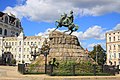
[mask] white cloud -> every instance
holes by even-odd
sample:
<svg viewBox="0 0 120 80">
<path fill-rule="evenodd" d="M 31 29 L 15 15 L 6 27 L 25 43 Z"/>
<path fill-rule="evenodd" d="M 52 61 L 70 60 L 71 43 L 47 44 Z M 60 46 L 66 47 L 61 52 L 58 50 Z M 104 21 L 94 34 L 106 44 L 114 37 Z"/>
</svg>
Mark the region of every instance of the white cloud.
<svg viewBox="0 0 120 80">
<path fill-rule="evenodd" d="M 37 34 L 34 35 L 37 36 L 42 36 L 46 38 L 49 36 L 49 32 L 53 31 L 55 28 L 48 28 L 45 32 L 41 32 Z"/>
<path fill-rule="evenodd" d="M 118 24 L 114 27 L 114 30 L 120 30 L 120 23 Z"/>
<path fill-rule="evenodd" d="M 81 32 L 74 32 L 71 34 L 77 36 L 79 40 L 84 40 L 94 38 L 92 39 L 103 40 L 105 39 L 105 33 L 104 28 L 103 28 L 99 26 L 92 26 L 94 27 L 89 27 L 85 32 L 79 31 Z M 37 34 L 34 35 L 38 36 L 44 36 L 50 34 L 48 33 L 52 31 L 56 28 L 48 28 L 45 32 L 41 32 Z M 67 31 L 65 30 L 60 30 L 58 29 L 56 30 L 62 32 Z M 69 31 L 68 34 L 70 33 Z"/>
<path fill-rule="evenodd" d="M 96 43 L 88 44 L 87 48 L 88 46 L 88 49 L 92 50 L 90 49 L 94 49 L 92 48 L 97 45 L 101 45 L 104 50 L 106 50 L 105 46 L 106 48 L 106 44 L 103 42 L 99 43 Z"/>
<path fill-rule="evenodd" d="M 100 40 L 104 40 L 105 38 L 105 33 L 104 28 L 103 28 L 100 26 L 96 26 L 98 25 L 91 27 L 90 27 L 84 32 L 74 32 L 73 34 L 77 36 L 80 40 L 88 39 L 92 38 Z"/>
<path fill-rule="evenodd" d="M 9 7 L 9 6 L 3 11 L 8 12 L 10 12 L 14 14 L 18 17 L 23 18 L 21 17 L 25 17 L 31 20 L 36 21 L 42 21 L 47 22 L 54 21 L 59 17 L 61 13 L 71 11 L 69 10 L 73 10 L 75 13 L 75 15 L 91 15 L 95 16 L 100 15 L 111 12 L 116 12 L 120 13 L 120 9 L 119 4 L 120 6 L 120 1 L 118 0 L 98 0 L 100 1 L 96 0 L 17 0 L 19 4 L 14 7 Z"/>
<path fill-rule="evenodd" d="M 95 43 L 91 43 L 93 44 L 89 44 L 88 47 L 88 48 L 92 48 L 97 44 Z"/>
</svg>

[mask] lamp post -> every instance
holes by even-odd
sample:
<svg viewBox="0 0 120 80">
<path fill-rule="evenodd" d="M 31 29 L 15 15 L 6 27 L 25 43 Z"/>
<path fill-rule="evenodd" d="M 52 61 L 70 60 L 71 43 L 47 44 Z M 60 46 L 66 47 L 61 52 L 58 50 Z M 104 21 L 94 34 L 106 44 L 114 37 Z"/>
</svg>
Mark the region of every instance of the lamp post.
<svg viewBox="0 0 120 80">
<path fill-rule="evenodd" d="M 32 57 L 33 55 L 33 60 L 35 60 L 37 56 L 39 56 L 38 52 L 39 54 L 39 52 L 36 51 L 37 46 L 38 45 L 34 44 L 30 46 L 31 50 L 30 54 L 31 54 Z"/>
<path fill-rule="evenodd" d="M 43 54 L 45 58 L 45 75 L 47 72 L 47 55 L 49 54 L 50 48 L 48 44 L 47 40 L 46 38 L 42 46 L 41 50 L 41 54 Z"/>
</svg>

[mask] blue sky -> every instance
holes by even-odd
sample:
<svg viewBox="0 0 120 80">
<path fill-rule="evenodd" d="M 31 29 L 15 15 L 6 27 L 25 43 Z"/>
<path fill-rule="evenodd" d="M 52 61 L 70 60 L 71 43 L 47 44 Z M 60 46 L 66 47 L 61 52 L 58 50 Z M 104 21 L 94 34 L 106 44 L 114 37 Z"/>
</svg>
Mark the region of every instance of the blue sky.
<svg viewBox="0 0 120 80">
<path fill-rule="evenodd" d="M 74 23 L 78 25 L 79 25 L 79 30 L 76 32 L 72 34 L 76 35 L 78 37 L 81 43 L 81 45 L 85 48 L 89 48 L 87 49 L 92 50 L 92 47 L 96 44 L 101 44 L 105 49 L 105 33 L 110 30 L 120 29 L 120 1 L 118 0 L 99 0 L 101 1 L 95 0 L 54 0 L 0 0 L 0 11 L 1 11 L 14 14 L 15 15 L 20 19 L 21 19 L 22 25 L 24 29 L 24 32 L 26 36 L 30 36 L 39 35 L 47 33 L 48 28 L 49 29 L 52 29 L 56 27 L 54 23 L 55 21 L 55 20 L 59 19 L 60 15 L 65 12 L 66 13 L 70 13 L 68 12 L 73 9 L 75 18 Z M 59 30 L 67 30 L 67 28 L 59 28 Z"/>
</svg>

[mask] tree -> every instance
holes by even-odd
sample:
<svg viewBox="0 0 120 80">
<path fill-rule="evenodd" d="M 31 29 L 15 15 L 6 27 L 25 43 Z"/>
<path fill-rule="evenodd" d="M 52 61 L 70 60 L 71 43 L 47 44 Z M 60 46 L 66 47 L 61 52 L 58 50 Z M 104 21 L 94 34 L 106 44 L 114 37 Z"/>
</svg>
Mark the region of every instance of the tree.
<svg viewBox="0 0 120 80">
<path fill-rule="evenodd" d="M 98 46 L 94 46 L 92 51 L 90 52 L 89 56 L 95 60 L 96 61 L 97 61 L 98 65 L 102 65 L 105 64 L 106 60 L 106 51 L 100 46 L 102 45 L 96 45 Z M 96 59 L 97 56 L 97 60 Z"/>
</svg>

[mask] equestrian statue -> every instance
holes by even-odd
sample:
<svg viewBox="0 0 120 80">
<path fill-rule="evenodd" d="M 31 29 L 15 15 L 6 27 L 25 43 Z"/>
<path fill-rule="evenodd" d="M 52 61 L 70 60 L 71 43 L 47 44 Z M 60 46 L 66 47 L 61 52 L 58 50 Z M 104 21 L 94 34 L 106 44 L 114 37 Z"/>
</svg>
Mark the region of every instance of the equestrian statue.
<svg viewBox="0 0 120 80">
<path fill-rule="evenodd" d="M 73 22 L 74 20 L 73 11 L 70 11 L 69 17 L 65 12 L 63 15 L 62 14 L 59 20 L 56 20 L 55 25 L 57 26 L 55 30 L 53 32 L 60 27 L 62 27 L 63 26 L 68 28 L 68 30 L 63 33 L 70 31 L 71 31 L 70 34 L 71 36 L 72 32 L 77 31 L 79 27 L 75 24 Z"/>
</svg>

